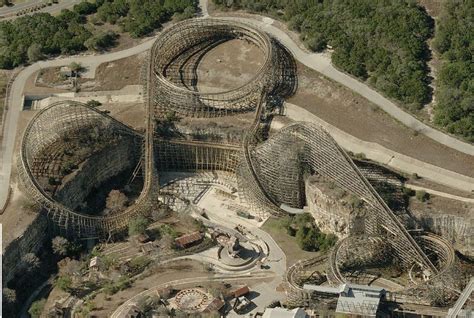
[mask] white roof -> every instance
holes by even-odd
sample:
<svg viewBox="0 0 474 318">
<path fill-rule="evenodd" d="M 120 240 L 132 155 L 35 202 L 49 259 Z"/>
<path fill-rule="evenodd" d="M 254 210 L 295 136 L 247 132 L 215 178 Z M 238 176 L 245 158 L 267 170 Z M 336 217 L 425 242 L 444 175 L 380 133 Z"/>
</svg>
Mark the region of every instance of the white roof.
<svg viewBox="0 0 474 318">
<path fill-rule="evenodd" d="M 292 310 L 287 309 L 279 307 L 277 308 L 267 308 L 264 313 L 263 312 L 262 318 L 306 318 L 307 316 L 305 311 L 301 308 L 296 308 Z"/>
<path fill-rule="evenodd" d="M 354 284 L 350 283 L 346 283 L 335 287 L 331 286 L 316 285 L 310 284 L 304 284 L 303 289 L 326 293 L 331 293 L 338 294 L 343 292 L 347 293 L 350 290 L 356 290 L 368 292 L 373 293 L 383 293 L 384 289 L 383 288 L 365 285 Z"/>
<path fill-rule="evenodd" d="M 303 289 L 307 290 L 311 290 L 319 292 L 328 293 L 332 293 L 337 294 L 341 293 L 344 289 L 344 284 L 337 287 L 327 286 L 318 285 L 308 284 L 304 284 L 303 287 Z"/>
<path fill-rule="evenodd" d="M 379 305 L 380 299 L 384 292 L 384 289 L 380 288 L 361 285 L 351 284 L 347 284 L 344 289 L 344 293 L 341 293 L 338 299 L 336 310 L 336 312 L 340 313 L 344 313 L 355 314 L 366 316 L 375 316 Z"/>
<path fill-rule="evenodd" d="M 99 261 L 97 256 L 93 257 L 90 261 L 89 266 L 90 267 L 98 266 Z"/>
</svg>

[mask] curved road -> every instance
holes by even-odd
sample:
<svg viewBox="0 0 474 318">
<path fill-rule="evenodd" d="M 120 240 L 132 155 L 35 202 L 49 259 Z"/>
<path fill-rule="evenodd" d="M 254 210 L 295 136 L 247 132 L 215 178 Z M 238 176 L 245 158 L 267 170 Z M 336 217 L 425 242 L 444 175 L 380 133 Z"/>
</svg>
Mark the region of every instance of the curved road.
<svg viewBox="0 0 474 318">
<path fill-rule="evenodd" d="M 308 67 L 317 71 L 329 78 L 345 86 L 377 105 L 390 115 L 408 127 L 419 132 L 444 145 L 470 155 L 474 155 L 474 145 L 460 140 L 431 127 L 423 123 L 365 84 L 338 70 L 332 66 L 330 58 L 320 53 L 309 53 L 304 51 L 290 38 L 286 32 L 272 25 L 273 19 L 265 17 L 261 21 L 256 19 L 236 17 L 221 17 L 224 19 L 235 20 L 253 25 L 259 29 L 267 32 L 277 39 L 288 48 L 296 59 Z M 207 9 L 208 0 L 200 0 L 200 4 L 201 8 L 206 8 L 201 11 L 205 19 L 209 15 Z"/>
<path fill-rule="evenodd" d="M 11 6 L 4 6 L 0 8 L 0 20 L 4 19 L 9 20 L 19 18 L 15 15 L 19 12 L 26 9 L 32 8 L 44 2 L 45 1 L 32 0 L 24 2 L 15 4 Z M 45 7 L 37 11 L 25 14 L 20 16 L 30 15 L 36 13 L 48 13 L 52 14 L 57 13 L 64 9 L 67 9 L 78 3 L 83 0 L 63 0 L 56 3 Z"/>
<path fill-rule="evenodd" d="M 449 136 L 422 123 L 364 84 L 337 70 L 332 66 L 328 58 L 320 54 L 312 54 L 304 52 L 285 32 L 271 25 L 273 20 L 265 17 L 264 22 L 247 18 L 225 18 L 251 24 L 266 31 L 279 40 L 291 51 L 298 61 L 353 90 L 379 106 L 385 111 L 405 125 L 422 133 L 440 143 L 468 154 L 474 155 L 474 146 Z M 151 38 L 139 45 L 122 51 L 100 55 L 86 55 L 42 61 L 27 67 L 19 73 L 11 87 L 8 109 L 5 120 L 0 163 L 0 209 L 4 206 L 7 201 L 15 139 L 19 117 L 23 102 L 23 90 L 27 79 L 35 72 L 42 68 L 66 65 L 72 62 L 78 62 L 90 70 L 89 75 L 93 75 L 95 69 L 99 64 L 131 56 L 150 49 L 155 38 Z M 201 0 L 202 12 L 204 18 L 208 17 L 207 8 L 207 0 Z M 429 171 L 431 180 L 442 180 L 443 176 L 438 174 L 434 171 Z M 371 152 L 370 147 L 363 152 Z"/>
</svg>

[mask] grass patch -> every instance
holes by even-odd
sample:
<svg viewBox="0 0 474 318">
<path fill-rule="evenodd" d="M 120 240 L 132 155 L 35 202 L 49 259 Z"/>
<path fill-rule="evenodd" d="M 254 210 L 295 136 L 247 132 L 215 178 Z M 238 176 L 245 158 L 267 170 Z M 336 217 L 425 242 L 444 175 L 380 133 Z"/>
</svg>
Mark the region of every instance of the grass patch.
<svg viewBox="0 0 474 318">
<path fill-rule="evenodd" d="M 261 229 L 269 233 L 285 254 L 287 259 L 287 266 L 290 266 L 295 263 L 299 260 L 317 256 L 321 252 L 308 252 L 301 249 L 298 244 L 295 237 L 289 235 L 286 230 L 282 225 L 279 219 L 271 217 L 262 225 Z"/>
</svg>

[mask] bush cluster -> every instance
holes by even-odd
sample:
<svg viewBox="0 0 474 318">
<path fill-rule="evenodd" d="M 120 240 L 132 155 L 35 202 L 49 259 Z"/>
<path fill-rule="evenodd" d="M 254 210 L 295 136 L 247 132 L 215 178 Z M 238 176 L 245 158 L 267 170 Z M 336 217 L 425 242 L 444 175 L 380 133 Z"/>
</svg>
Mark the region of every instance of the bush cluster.
<svg viewBox="0 0 474 318">
<path fill-rule="evenodd" d="M 436 104 L 434 110 L 435 123 L 445 128 L 451 133 L 461 135 L 469 141 L 474 142 L 474 72 L 473 53 L 474 33 L 474 1 L 463 1 L 447 0 L 437 25 L 434 43 L 434 47 L 441 55 L 442 65 L 439 71 L 437 81 Z"/>
<path fill-rule="evenodd" d="M 287 233 L 291 236 L 295 236 L 297 243 L 302 250 L 309 251 L 326 251 L 336 243 L 337 237 L 332 234 L 325 234 L 319 230 L 310 214 L 305 213 L 293 217 L 289 216 L 284 217 L 280 222 L 281 226 L 286 229 Z"/>
<path fill-rule="evenodd" d="M 119 25 L 124 32 L 129 32 L 132 37 L 141 37 L 148 34 L 165 22 L 170 20 L 173 16 L 178 20 L 194 16 L 197 4 L 197 0 L 166 0 L 162 1 L 146 0 L 97 0 L 93 2 L 82 2 L 74 6 L 72 10 L 63 10 L 58 16 L 53 16 L 47 13 L 38 13 L 28 16 L 24 16 L 11 21 L 0 21 L 0 68 L 7 69 L 13 68 L 29 62 L 34 62 L 47 56 L 52 56 L 62 54 L 74 54 L 87 49 L 102 50 L 114 45 L 117 37 L 115 33 L 110 31 L 94 34 L 88 24 L 88 16 L 97 12 L 97 16 L 93 19 L 95 23 L 107 22 Z"/>
</svg>

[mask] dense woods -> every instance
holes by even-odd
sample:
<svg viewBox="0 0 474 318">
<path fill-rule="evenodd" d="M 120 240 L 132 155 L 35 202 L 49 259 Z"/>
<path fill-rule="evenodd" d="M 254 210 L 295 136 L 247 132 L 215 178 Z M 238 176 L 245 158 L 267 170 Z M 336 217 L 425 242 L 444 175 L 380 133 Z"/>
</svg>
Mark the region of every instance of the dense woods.
<svg viewBox="0 0 474 318">
<path fill-rule="evenodd" d="M 277 15 L 287 21 L 290 28 L 299 32 L 302 40 L 308 48 L 314 51 L 321 51 L 329 46 L 335 48 L 332 57 L 333 64 L 342 70 L 369 82 L 380 91 L 390 97 L 401 101 L 412 110 L 419 109 L 431 99 L 429 84 L 428 68 L 426 63 L 430 56 L 426 40 L 432 36 L 433 21 L 421 7 L 417 6 L 415 1 L 394 1 L 372 0 L 349 1 L 263 0 L 233 0 L 232 7 Z M 223 6 L 230 2 L 224 0 L 214 0 L 217 4 Z"/>
<path fill-rule="evenodd" d="M 449 0 L 445 4 L 444 9 L 437 23 L 437 28 L 434 43 L 434 47 L 441 55 L 442 64 L 438 74 L 437 82 L 436 105 L 434 111 L 435 123 L 444 127 L 450 132 L 461 135 L 470 141 L 474 143 L 474 69 L 473 56 L 474 34 L 474 2 Z"/>
<path fill-rule="evenodd" d="M 123 32 L 129 32 L 132 37 L 140 37 L 148 34 L 172 18 L 179 19 L 189 18 L 194 14 L 196 7 L 196 0 L 118 0 L 114 1 L 108 0 L 98 0 L 94 2 L 82 2 L 74 6 L 72 10 L 63 10 L 57 17 L 46 13 L 39 13 L 29 16 L 24 16 L 12 21 L 0 21 L 0 68 L 12 68 L 23 64 L 28 61 L 33 62 L 46 56 L 62 54 L 73 54 L 88 49 L 101 50 L 115 44 L 116 35 L 112 32 L 98 32 L 94 26 L 106 22 L 113 24 L 118 24 Z"/>
</svg>

